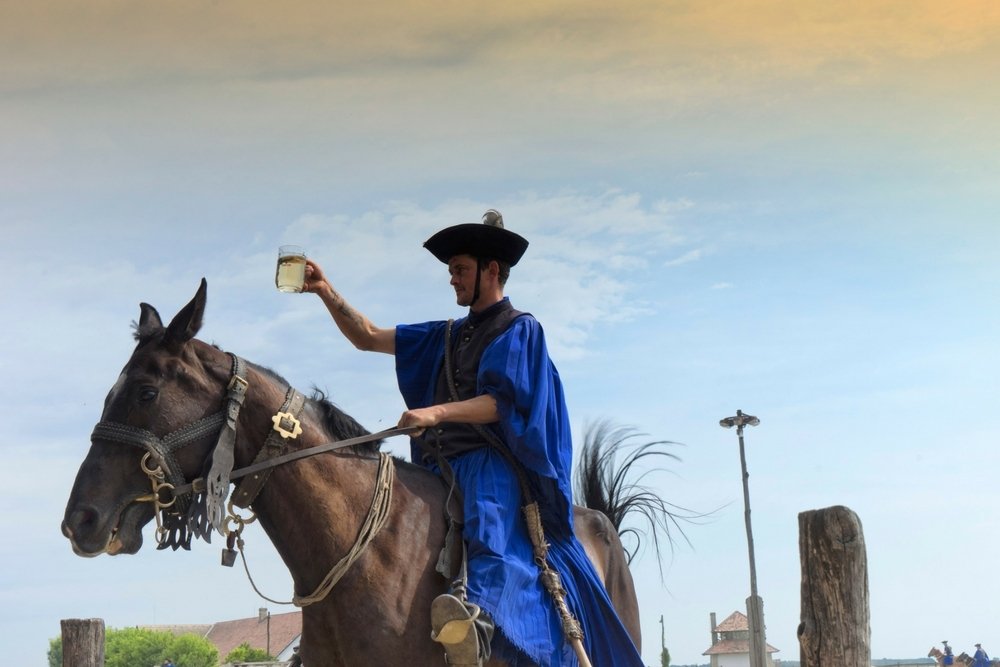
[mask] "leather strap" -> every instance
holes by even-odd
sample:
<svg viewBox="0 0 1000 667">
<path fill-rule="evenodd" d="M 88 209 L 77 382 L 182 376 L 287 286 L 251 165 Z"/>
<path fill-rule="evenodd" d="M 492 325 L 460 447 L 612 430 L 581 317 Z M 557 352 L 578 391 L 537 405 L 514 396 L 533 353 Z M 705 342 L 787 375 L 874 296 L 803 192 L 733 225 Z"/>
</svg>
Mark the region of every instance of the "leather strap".
<svg viewBox="0 0 1000 667">
<path fill-rule="evenodd" d="M 274 426 L 267 436 L 252 465 L 257 465 L 285 454 L 289 440 L 294 440 L 302 431 L 298 418 L 305 402 L 305 397 L 294 388 L 289 387 L 282 407 L 272 419 Z M 273 466 L 268 466 L 244 477 L 232 494 L 231 502 L 237 507 L 246 508 L 256 499 L 273 470 Z"/>
<path fill-rule="evenodd" d="M 225 534 L 225 504 L 230 484 L 230 476 L 234 463 L 234 452 L 238 417 L 247 393 L 248 385 L 246 378 L 246 364 L 238 355 L 231 355 L 233 362 L 232 376 L 227 389 L 226 404 L 224 408 L 225 420 L 212 453 L 212 465 L 206 477 L 206 502 L 205 511 L 207 520 L 221 534 Z"/>
</svg>

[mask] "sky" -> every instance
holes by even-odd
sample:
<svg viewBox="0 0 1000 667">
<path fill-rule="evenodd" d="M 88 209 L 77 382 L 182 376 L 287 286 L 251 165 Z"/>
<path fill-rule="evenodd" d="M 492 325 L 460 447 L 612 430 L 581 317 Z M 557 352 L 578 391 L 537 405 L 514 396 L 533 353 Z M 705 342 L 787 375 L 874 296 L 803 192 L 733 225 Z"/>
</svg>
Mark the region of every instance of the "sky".
<svg viewBox="0 0 1000 667">
<path fill-rule="evenodd" d="M 662 634 L 675 664 L 706 663 L 711 614 L 745 611 L 749 579 L 738 441 L 718 420 L 742 410 L 761 419 L 745 433 L 758 584 L 775 657 L 797 661 L 800 612 L 799 512 L 838 505 L 852 508 L 863 524 L 869 576 L 872 657 L 918 657 L 945 638 L 958 650 L 1000 651 L 994 554 L 1000 549 L 997 519 L 1000 256 L 1000 5 L 984 0 L 925 1 L 649 0 L 479 3 L 414 1 L 336 2 L 41 0 L 29 4 L 0 0 L 0 263 L 3 267 L 0 420 L 7 425 L 0 479 L 0 642 L 10 663 L 41 667 L 61 619 L 101 617 L 109 627 L 210 622 L 288 611 L 257 598 L 241 570 L 219 568 L 218 542 L 175 553 L 145 547 L 137 556 L 76 558 L 58 527 L 106 394 L 133 349 L 130 326 L 145 301 L 170 318 L 207 278 L 208 306 L 202 339 L 277 370 L 303 391 L 316 386 L 372 431 L 393 425 L 402 409 L 389 356 L 359 353 L 340 336 L 316 297 L 276 293 L 272 273 L 278 244 L 301 243 L 353 305 L 381 326 L 459 316 L 444 267 L 420 247 L 433 232 L 496 208 L 531 245 L 507 285 L 513 303 L 539 318 L 564 382 L 576 440 L 601 419 L 636 430 L 638 442 L 664 439 L 678 459 L 643 480 L 669 501 L 706 514 L 661 555 L 641 546 L 635 562 L 647 665 L 658 665 Z M 247 556 L 256 582 L 270 597 L 288 599 L 291 581 L 262 531 L 250 529 Z"/>
</svg>

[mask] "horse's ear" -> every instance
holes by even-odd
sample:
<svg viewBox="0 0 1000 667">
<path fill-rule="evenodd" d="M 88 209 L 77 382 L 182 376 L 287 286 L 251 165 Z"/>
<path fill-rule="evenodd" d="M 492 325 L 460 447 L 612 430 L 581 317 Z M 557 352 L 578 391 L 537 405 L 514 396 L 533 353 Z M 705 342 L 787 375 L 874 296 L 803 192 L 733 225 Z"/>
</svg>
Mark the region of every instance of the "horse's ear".
<svg viewBox="0 0 1000 667">
<path fill-rule="evenodd" d="M 138 323 L 134 324 L 135 330 L 135 338 L 140 341 L 159 333 L 163 330 L 163 325 L 159 314 L 153 306 L 143 302 L 140 305 L 141 313 Z"/>
<path fill-rule="evenodd" d="M 203 277 L 201 283 L 193 299 L 176 315 L 168 326 L 164 340 L 165 345 L 177 348 L 192 339 L 201 328 L 206 301 L 207 287 L 207 282 Z"/>
</svg>

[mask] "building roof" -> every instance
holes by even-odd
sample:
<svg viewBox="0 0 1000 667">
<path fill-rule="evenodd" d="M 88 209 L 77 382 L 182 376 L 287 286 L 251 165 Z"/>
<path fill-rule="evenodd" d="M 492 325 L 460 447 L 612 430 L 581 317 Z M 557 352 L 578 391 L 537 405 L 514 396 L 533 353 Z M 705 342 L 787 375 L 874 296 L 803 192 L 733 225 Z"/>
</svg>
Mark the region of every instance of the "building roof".
<svg viewBox="0 0 1000 667">
<path fill-rule="evenodd" d="M 302 611 L 280 614 L 271 614 L 269 620 L 261 620 L 257 617 L 214 623 L 205 638 L 218 648 L 220 659 L 224 659 L 231 651 L 244 643 L 248 643 L 250 647 L 264 650 L 268 649 L 268 624 L 270 636 L 270 655 L 278 655 L 299 639 L 302 631 Z"/>
<path fill-rule="evenodd" d="M 713 633 L 719 633 L 723 636 L 701 655 L 742 654 L 750 654 L 749 625 L 747 616 L 739 611 L 734 611 L 733 613 L 713 628 Z M 765 642 L 765 649 L 768 654 L 780 651 Z M 744 633 L 740 638 L 732 637 L 737 633 Z"/>
<path fill-rule="evenodd" d="M 175 636 L 193 634 L 201 638 L 205 638 L 212 625 L 210 624 L 177 624 L 173 625 L 145 625 L 140 627 L 150 630 L 164 632 L 169 632 Z"/>
<path fill-rule="evenodd" d="M 268 650 L 268 633 L 270 633 L 270 655 L 278 656 L 299 639 L 302 631 L 302 611 L 280 614 L 271 614 L 269 620 L 256 617 L 206 624 L 141 626 L 149 629 L 170 632 L 176 636 L 187 634 L 194 634 L 207 640 L 217 648 L 221 661 L 233 650 L 245 642 L 251 647 L 263 650 Z"/>
<path fill-rule="evenodd" d="M 750 643 L 749 639 L 722 639 L 702 654 L 708 656 L 712 655 L 731 654 L 750 654 Z M 779 650 L 765 642 L 765 649 L 768 654 L 779 652 Z"/>
<path fill-rule="evenodd" d="M 738 611 L 735 611 L 715 627 L 713 631 L 720 632 L 725 632 L 748 631 L 749 627 L 748 619 L 746 615 Z"/>
</svg>

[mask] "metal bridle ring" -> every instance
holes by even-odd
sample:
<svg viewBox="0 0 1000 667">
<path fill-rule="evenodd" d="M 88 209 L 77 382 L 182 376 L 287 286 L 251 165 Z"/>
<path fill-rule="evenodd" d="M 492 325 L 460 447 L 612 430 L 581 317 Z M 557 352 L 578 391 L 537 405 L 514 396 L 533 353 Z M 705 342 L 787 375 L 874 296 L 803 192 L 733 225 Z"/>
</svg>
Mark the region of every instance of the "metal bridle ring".
<svg viewBox="0 0 1000 667">
<path fill-rule="evenodd" d="M 160 480 L 164 479 L 165 475 L 159 461 L 157 460 L 155 468 L 148 467 L 147 463 L 153 456 L 153 452 L 146 452 L 141 461 L 141 468 L 144 473 L 151 478 L 155 478 Z"/>
</svg>

